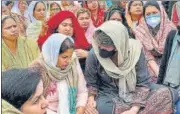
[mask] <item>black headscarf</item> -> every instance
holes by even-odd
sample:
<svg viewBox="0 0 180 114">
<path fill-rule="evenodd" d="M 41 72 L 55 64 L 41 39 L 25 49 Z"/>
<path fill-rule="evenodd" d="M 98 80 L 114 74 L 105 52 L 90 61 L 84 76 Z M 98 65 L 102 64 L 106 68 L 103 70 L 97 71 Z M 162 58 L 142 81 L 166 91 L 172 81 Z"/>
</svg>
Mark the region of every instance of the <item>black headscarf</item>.
<svg viewBox="0 0 180 114">
<path fill-rule="evenodd" d="M 109 18 L 116 12 L 118 12 L 120 15 L 121 16 L 123 25 L 127 27 L 126 28 L 128 29 L 129 36 L 133 38 L 134 38 L 134 36 L 131 29 L 129 27 L 126 21 L 125 14 L 126 13 L 122 10 L 124 9 L 119 6 L 111 6 L 106 13 L 105 20 L 103 21 L 107 21 L 111 19 Z"/>
</svg>

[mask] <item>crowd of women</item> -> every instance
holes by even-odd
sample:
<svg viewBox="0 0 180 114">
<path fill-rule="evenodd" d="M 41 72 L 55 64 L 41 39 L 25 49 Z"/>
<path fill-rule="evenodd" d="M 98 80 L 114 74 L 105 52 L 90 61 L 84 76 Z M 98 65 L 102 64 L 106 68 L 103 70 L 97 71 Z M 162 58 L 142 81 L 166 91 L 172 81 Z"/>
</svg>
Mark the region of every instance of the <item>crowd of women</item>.
<svg viewBox="0 0 180 114">
<path fill-rule="evenodd" d="M 144 1 L 125 1 L 115 2 L 110 0 L 102 1 L 95 1 L 91 0 L 85 1 L 28 1 L 21 0 L 17 1 L 2 1 L 2 17 L 1 21 L 2 29 L 2 106 L 2 114 L 180 114 L 180 20 L 180 1 L 169 2 L 173 7 L 169 8 L 162 2 L 154 0 Z"/>
</svg>

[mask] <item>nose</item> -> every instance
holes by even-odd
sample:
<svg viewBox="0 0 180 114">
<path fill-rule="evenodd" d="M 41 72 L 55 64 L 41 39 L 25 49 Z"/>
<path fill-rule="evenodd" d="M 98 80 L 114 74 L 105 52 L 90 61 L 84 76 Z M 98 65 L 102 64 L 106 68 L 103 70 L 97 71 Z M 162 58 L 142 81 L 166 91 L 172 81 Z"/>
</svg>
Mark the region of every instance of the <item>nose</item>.
<svg viewBox="0 0 180 114">
<path fill-rule="evenodd" d="M 70 31 L 71 27 L 70 26 L 66 26 L 66 31 Z"/>
<path fill-rule="evenodd" d="M 42 98 L 42 104 L 41 108 L 44 109 L 46 109 L 48 106 L 48 100 L 45 99 L 43 95 Z"/>
</svg>

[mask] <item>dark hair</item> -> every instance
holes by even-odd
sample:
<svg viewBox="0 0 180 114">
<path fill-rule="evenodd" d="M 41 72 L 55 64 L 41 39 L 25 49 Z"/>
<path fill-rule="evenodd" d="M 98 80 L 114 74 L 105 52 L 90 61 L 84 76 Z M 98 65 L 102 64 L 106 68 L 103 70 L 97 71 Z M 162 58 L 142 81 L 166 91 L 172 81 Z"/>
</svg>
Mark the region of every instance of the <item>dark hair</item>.
<svg viewBox="0 0 180 114">
<path fill-rule="evenodd" d="M 15 107 L 15 108 L 20 109 L 23 104 L 29 99 L 31 98 L 31 96 L 35 93 L 38 83 L 39 85 L 40 79 L 40 71 L 38 70 L 32 69 L 34 68 L 19 69 L 13 68 L 15 69 L 11 69 L 4 72 L 2 72 L 2 91 L 1 96 L 2 94 L 2 99 L 3 99 Z"/>
<path fill-rule="evenodd" d="M 16 20 L 11 16 L 8 16 L 4 17 L 1 21 L 2 26 L 6 20 L 10 18 L 14 20 L 16 23 Z"/>
<path fill-rule="evenodd" d="M 50 10 L 55 3 L 59 8 L 61 11 L 61 8 L 59 4 L 55 2 L 54 2 L 50 4 Z"/>
<path fill-rule="evenodd" d="M 70 38 L 68 38 L 64 40 L 60 48 L 59 54 L 63 53 L 67 50 L 73 48 L 74 48 L 74 44 Z"/>
<path fill-rule="evenodd" d="M 136 2 L 134 1 L 130 1 L 128 4 L 128 10 L 130 13 L 130 9 L 133 2 Z M 140 1 L 142 4 L 143 6 L 143 1 Z"/>
<path fill-rule="evenodd" d="M 143 8 L 143 16 L 145 16 L 145 12 L 147 7 L 150 6 L 154 6 L 155 7 L 160 11 L 161 11 L 160 8 L 160 7 L 157 1 L 155 0 L 150 0 L 146 2 Z"/>
<path fill-rule="evenodd" d="M 177 29 L 178 29 L 178 33 L 180 36 L 180 26 L 178 24 Z"/>
<path fill-rule="evenodd" d="M 46 6 L 43 1 L 39 1 L 35 3 L 37 4 L 34 5 L 33 12 L 34 12 L 36 7 L 38 3 L 43 3 L 46 9 Z"/>
<path fill-rule="evenodd" d="M 12 3 L 14 4 L 14 2 L 12 1 L 6 1 L 5 4 L 7 6 Z"/>
</svg>

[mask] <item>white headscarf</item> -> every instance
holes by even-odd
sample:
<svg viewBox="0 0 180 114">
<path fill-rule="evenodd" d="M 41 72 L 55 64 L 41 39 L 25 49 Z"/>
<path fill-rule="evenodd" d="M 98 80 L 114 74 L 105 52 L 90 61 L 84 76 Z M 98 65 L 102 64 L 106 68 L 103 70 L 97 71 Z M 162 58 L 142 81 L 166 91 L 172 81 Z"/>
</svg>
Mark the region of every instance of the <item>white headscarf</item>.
<svg viewBox="0 0 180 114">
<path fill-rule="evenodd" d="M 14 4 L 11 10 L 12 13 L 15 13 L 22 16 L 22 15 L 18 6 L 20 1 L 14 1 Z M 26 16 L 28 12 L 27 7 L 24 13 L 24 16 Z"/>
<path fill-rule="evenodd" d="M 28 18 L 31 23 L 33 23 L 38 21 L 40 21 L 36 19 L 33 15 L 33 11 L 35 6 L 37 2 L 41 2 L 41 1 L 33 1 L 29 4 L 28 9 Z M 45 5 L 45 16 L 46 18 L 47 9 L 45 3 L 42 1 L 43 4 Z"/>
</svg>

